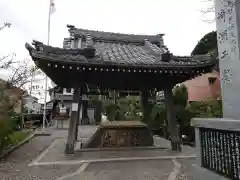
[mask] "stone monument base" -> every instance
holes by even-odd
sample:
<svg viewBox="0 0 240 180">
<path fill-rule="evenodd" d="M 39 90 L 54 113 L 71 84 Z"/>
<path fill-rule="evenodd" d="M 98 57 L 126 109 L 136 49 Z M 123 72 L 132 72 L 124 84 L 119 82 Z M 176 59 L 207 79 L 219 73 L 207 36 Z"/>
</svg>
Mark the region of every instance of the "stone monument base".
<svg viewBox="0 0 240 180">
<path fill-rule="evenodd" d="M 83 145 L 83 148 L 107 148 L 114 147 L 112 148 L 122 147 L 126 147 L 147 146 L 153 146 L 153 138 L 152 134 L 147 125 L 139 121 L 107 121 L 102 123 L 101 123 L 99 128 L 86 144 Z"/>
</svg>

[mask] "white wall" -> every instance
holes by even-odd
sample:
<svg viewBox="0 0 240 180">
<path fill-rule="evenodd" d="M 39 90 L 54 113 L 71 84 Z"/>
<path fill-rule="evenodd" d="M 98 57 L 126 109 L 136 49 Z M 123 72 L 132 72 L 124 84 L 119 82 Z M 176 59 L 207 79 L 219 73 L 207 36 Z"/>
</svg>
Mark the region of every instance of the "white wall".
<svg viewBox="0 0 240 180">
<path fill-rule="evenodd" d="M 33 111 L 33 113 L 41 113 L 41 105 L 42 104 L 38 103 L 38 99 L 35 98 L 31 96 L 28 96 L 24 98 L 24 107 L 30 110 L 31 111 Z"/>
</svg>

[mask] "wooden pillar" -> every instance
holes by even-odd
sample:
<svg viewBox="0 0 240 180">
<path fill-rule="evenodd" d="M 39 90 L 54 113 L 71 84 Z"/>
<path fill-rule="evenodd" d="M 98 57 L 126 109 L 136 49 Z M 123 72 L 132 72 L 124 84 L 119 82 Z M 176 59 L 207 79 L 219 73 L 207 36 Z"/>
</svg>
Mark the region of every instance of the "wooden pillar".
<svg viewBox="0 0 240 180">
<path fill-rule="evenodd" d="M 89 124 L 88 111 L 88 100 L 83 100 L 82 103 L 82 123 L 85 124 Z"/>
<path fill-rule="evenodd" d="M 170 134 L 171 138 L 171 147 L 173 151 L 181 151 L 181 144 L 179 131 L 179 127 L 177 123 L 176 114 L 174 105 L 174 101 L 172 91 L 173 86 L 171 85 L 166 85 L 164 89 L 165 103 L 165 104 L 167 111 L 167 118 L 168 130 Z"/>
<path fill-rule="evenodd" d="M 77 96 L 78 92 L 77 94 L 78 89 L 75 89 L 74 91 L 72 107 L 72 111 L 69 123 L 68 135 L 67 140 L 65 151 L 66 154 L 74 154 L 75 145 L 76 141 L 76 132 L 77 126 L 76 128 L 77 122 L 77 113 L 78 109 L 77 104 L 78 104 L 77 100 Z"/>
<path fill-rule="evenodd" d="M 150 111 L 149 108 L 148 100 L 149 96 L 149 91 L 145 90 L 143 91 L 141 91 L 141 102 L 143 110 L 143 121 L 146 122 L 150 119 L 147 119 L 150 117 L 150 113 L 152 113 L 148 111 Z"/>
<path fill-rule="evenodd" d="M 82 104 L 82 100 L 81 96 L 82 98 L 81 94 L 81 90 L 79 87 L 76 94 L 77 97 L 76 98 L 78 101 L 78 103 L 77 115 L 76 128 L 75 139 L 77 142 L 78 138 L 77 140 L 78 136 L 78 132 L 79 128 L 80 118 L 83 118 L 81 117 L 80 116 L 80 112 Z"/>
</svg>

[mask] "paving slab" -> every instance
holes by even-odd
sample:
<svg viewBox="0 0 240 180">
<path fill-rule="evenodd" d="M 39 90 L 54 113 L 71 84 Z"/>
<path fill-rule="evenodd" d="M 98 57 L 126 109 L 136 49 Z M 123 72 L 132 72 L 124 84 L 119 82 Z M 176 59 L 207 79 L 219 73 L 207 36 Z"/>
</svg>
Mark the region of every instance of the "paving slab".
<svg viewBox="0 0 240 180">
<path fill-rule="evenodd" d="M 46 128 L 44 132 L 51 134 L 50 136 L 38 136 L 34 138 L 24 145 L 10 154 L 7 158 L 0 160 L 0 180 L 49 180 L 56 179 L 67 174 L 75 172 L 80 166 L 82 164 L 74 165 L 56 165 L 56 164 L 45 166 L 27 166 L 48 148 L 56 139 L 61 138 L 66 138 L 68 133 L 67 129 L 57 129 L 52 127 L 50 128 Z M 80 126 L 79 129 L 79 137 L 86 138 L 90 137 L 96 130 L 97 126 Z"/>
<path fill-rule="evenodd" d="M 125 163 L 127 162 L 110 162 L 92 163 L 88 164 L 83 168 L 81 170 L 71 174 L 64 178 L 66 180 L 86 180 L 88 179 L 95 180 L 133 180 L 181 180 L 179 179 L 191 180 L 192 179 L 188 172 L 184 171 L 179 172 L 175 172 L 176 166 L 173 160 L 152 160 L 148 161 L 136 161 Z M 58 179 L 61 180 L 61 178 Z"/>
<path fill-rule="evenodd" d="M 171 149 L 171 142 L 169 140 L 162 138 L 158 136 L 153 136 L 154 144 L 157 147 L 164 147 L 170 149 Z M 182 145 L 182 152 L 183 152 L 187 154 L 195 154 L 196 152 L 195 147 L 191 147 L 186 145 Z"/>
<path fill-rule="evenodd" d="M 112 150 L 102 151 L 80 152 L 72 156 L 66 156 L 64 153 L 65 143 L 65 139 L 67 135 L 67 130 L 50 128 L 45 131 L 50 132 L 51 136 L 42 136 L 36 137 L 26 144 L 15 151 L 5 159 L 0 162 L 0 180 L 47 180 L 56 179 L 60 180 L 67 179 L 71 180 L 78 179 L 102 179 L 107 180 L 124 179 L 128 180 L 133 179 L 167 179 L 173 168 L 174 164 L 171 158 L 178 155 L 190 155 L 191 150 L 181 153 L 175 153 L 169 150 L 157 149 L 145 150 L 111 151 Z M 114 161 L 103 162 L 94 161 L 97 159 L 125 158 L 127 159 L 135 157 L 150 157 L 154 158 L 158 156 L 166 157 L 171 155 L 168 159 L 150 160 L 134 160 L 118 162 Z M 79 139 L 83 140 L 89 137 L 95 130 L 97 126 L 81 126 L 79 130 Z M 190 169 L 191 163 L 194 162 L 194 158 L 190 160 L 185 158 L 186 159 L 176 159 L 180 162 L 184 164 L 185 170 L 185 175 Z M 32 162 L 37 160 L 39 162 L 46 162 L 55 161 L 44 166 L 39 165 L 29 166 Z M 170 143 L 162 139 L 157 139 L 158 143 Z M 93 161 L 85 162 L 79 162 L 79 161 L 84 159 Z M 58 164 L 57 161 L 65 161 L 66 163 Z M 77 160 L 79 163 L 73 164 L 69 163 Z"/>
<path fill-rule="evenodd" d="M 6 159 L 2 159 L 0 162 L 0 180 L 50 180 L 55 179 L 69 173 L 74 172 L 79 168 L 79 165 L 64 166 L 58 165 L 54 165 L 46 167 L 29 167 L 28 164 L 40 153 L 51 144 L 54 139 L 53 137 L 39 136 L 40 137 L 36 137 L 15 151 L 10 154 Z"/>
<path fill-rule="evenodd" d="M 86 179 L 97 180 L 145 180 L 151 179 L 152 180 L 157 180 L 161 179 L 163 180 L 167 180 L 169 175 L 171 172 L 174 166 L 172 162 L 170 161 L 163 160 L 161 161 L 141 161 L 127 162 L 129 163 L 123 162 L 99 163 L 97 163 L 89 164 L 85 171 L 79 173 L 69 177 L 65 179 L 68 180 L 82 180 Z"/>
<path fill-rule="evenodd" d="M 96 131 L 98 127 L 97 125 L 82 125 L 78 127 L 79 131 L 78 129 L 78 139 L 83 138 L 90 138 Z M 68 125 L 66 125 L 66 128 L 57 128 L 54 126 L 50 128 L 45 129 L 45 132 L 50 133 L 51 133 L 53 137 L 60 138 L 67 138 L 68 132 Z"/>
<path fill-rule="evenodd" d="M 114 159 L 129 158 L 131 159 L 136 158 L 148 158 L 153 159 L 158 157 L 159 158 L 169 157 L 169 158 L 182 156 L 183 157 L 195 156 L 195 154 L 189 154 L 189 152 L 174 152 L 169 149 L 135 149 L 115 150 L 111 150 L 87 151 L 77 152 L 73 155 L 65 155 L 64 149 L 65 147 L 66 140 L 64 139 L 56 139 L 53 144 L 49 147 L 47 151 L 42 154 L 40 154 L 38 158 L 37 157 L 34 163 L 42 163 L 53 162 L 51 163 L 57 162 L 72 161 L 74 160 L 75 162 L 79 161 L 79 162 L 87 160 L 97 161 L 100 159 L 111 159 L 116 158 Z"/>
</svg>

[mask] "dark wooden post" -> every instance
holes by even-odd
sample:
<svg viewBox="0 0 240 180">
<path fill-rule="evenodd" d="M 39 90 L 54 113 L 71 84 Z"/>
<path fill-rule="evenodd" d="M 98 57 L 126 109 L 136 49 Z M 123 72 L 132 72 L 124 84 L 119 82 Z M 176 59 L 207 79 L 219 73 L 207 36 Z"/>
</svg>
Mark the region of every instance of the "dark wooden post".
<svg viewBox="0 0 240 180">
<path fill-rule="evenodd" d="M 166 85 L 164 89 L 165 103 L 165 104 L 167 111 L 167 118 L 168 130 L 170 134 L 171 138 L 171 147 L 173 151 L 181 151 L 181 146 L 180 135 L 178 130 L 178 126 L 177 122 L 175 109 L 174 105 L 174 101 L 172 91 L 173 85 Z"/>
<path fill-rule="evenodd" d="M 76 132 L 77 126 L 76 128 L 77 122 L 77 117 L 78 107 L 76 110 L 76 104 L 78 104 L 78 101 L 77 96 L 78 92 L 76 92 L 80 89 L 75 89 L 74 92 L 73 98 L 72 111 L 69 123 L 68 135 L 67 140 L 65 151 L 66 154 L 74 154 L 75 145 L 76 141 Z"/>
<path fill-rule="evenodd" d="M 82 100 L 82 123 L 85 124 L 89 124 L 88 111 L 88 100 Z"/>
<path fill-rule="evenodd" d="M 79 128 L 80 118 L 83 118 L 81 117 L 80 116 L 80 112 L 82 104 L 82 100 L 81 96 L 82 98 L 81 94 L 81 90 L 79 87 L 76 94 L 77 95 L 76 99 L 78 99 L 78 105 L 77 114 L 76 129 L 75 139 L 77 142 L 78 138 L 77 140 L 78 136 L 78 132 Z"/>
<path fill-rule="evenodd" d="M 145 90 L 141 91 L 141 102 L 143 110 L 143 121 L 146 122 L 150 119 L 148 119 L 150 116 L 148 100 L 149 96 L 149 91 Z"/>
</svg>

